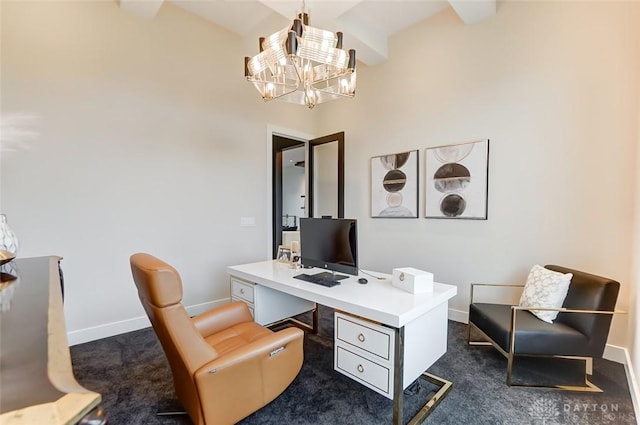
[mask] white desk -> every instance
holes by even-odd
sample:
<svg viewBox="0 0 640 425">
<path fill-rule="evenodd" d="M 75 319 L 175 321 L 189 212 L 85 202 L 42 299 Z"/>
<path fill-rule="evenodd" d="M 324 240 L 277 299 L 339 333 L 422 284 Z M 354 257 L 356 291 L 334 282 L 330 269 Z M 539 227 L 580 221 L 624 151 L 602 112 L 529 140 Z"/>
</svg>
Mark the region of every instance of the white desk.
<svg viewBox="0 0 640 425">
<path fill-rule="evenodd" d="M 339 286 L 326 287 L 293 278 L 300 273 L 314 274 L 323 271 L 319 269 L 292 269 L 287 265 L 274 260 L 227 267 L 231 280 L 232 299 L 245 301 L 253 311 L 256 322 L 264 325 L 314 309 L 318 303 L 346 313 L 336 313 L 334 356 L 336 370 L 393 400 L 393 424 L 401 424 L 403 416 L 403 390 L 420 376 L 441 385 L 441 389 L 409 423 L 420 423 L 450 388 L 451 383 L 424 372 L 446 352 L 448 300 L 457 294 L 457 286 L 435 283 L 434 293 L 413 295 L 391 285 L 390 276 L 377 273 L 372 274 L 387 277 L 383 281 L 367 275 L 360 275 L 368 280 L 368 284 L 359 284 L 355 275 L 343 280 Z"/>
</svg>

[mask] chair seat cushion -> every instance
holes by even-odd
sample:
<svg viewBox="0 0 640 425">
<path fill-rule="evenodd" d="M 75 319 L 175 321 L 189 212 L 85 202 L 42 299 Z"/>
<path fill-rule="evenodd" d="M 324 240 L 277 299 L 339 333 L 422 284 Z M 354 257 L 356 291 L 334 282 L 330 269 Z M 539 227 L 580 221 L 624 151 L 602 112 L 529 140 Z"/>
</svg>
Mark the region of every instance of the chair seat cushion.
<svg viewBox="0 0 640 425">
<path fill-rule="evenodd" d="M 558 322 L 551 324 L 540 320 L 528 311 L 522 310 L 517 312 L 516 323 L 515 354 L 584 356 L 588 348 L 588 338 L 577 330 L 565 324 Z M 506 352 L 511 351 L 509 346 L 511 319 L 511 305 L 480 303 L 474 303 L 470 305 L 469 322 L 473 324 L 483 332 Z"/>
<path fill-rule="evenodd" d="M 254 322 L 243 322 L 228 328 L 222 331 L 209 336 L 205 337 L 206 342 L 215 349 L 220 356 L 222 356 L 234 350 L 272 333 L 272 331 Z"/>
</svg>

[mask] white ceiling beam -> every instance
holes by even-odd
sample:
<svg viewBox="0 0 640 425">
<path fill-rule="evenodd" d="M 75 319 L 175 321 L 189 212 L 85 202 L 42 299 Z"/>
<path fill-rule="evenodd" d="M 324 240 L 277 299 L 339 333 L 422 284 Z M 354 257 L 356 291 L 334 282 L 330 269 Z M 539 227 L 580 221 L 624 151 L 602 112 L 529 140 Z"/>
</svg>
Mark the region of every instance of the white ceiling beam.
<svg viewBox="0 0 640 425">
<path fill-rule="evenodd" d="M 120 8 L 125 11 L 129 13 L 147 20 L 153 20 L 157 14 L 164 1 L 165 0 L 120 0 Z"/>
<path fill-rule="evenodd" d="M 307 1 L 305 5 L 306 11 L 310 16 L 310 26 L 326 28 L 337 18 L 363 1 L 364 0 L 317 1 Z M 296 0 L 257 0 L 274 11 L 287 18 L 293 20 L 302 8 L 302 1 Z"/>
<path fill-rule="evenodd" d="M 398 1 L 364 1 L 335 19 L 335 23 L 345 33 L 344 46 L 356 49 L 358 60 L 367 65 L 372 66 L 388 60 L 388 42 L 391 35 L 414 24 L 438 13 L 449 6 L 446 0 L 406 1 L 400 0 Z"/>
<path fill-rule="evenodd" d="M 356 49 L 356 59 L 368 66 L 373 66 L 388 60 L 388 35 L 382 31 L 371 27 L 365 23 L 352 18 L 346 20 L 344 17 L 336 22 L 343 26 L 342 31 L 349 35 L 345 39 L 343 45 L 345 49 Z"/>
<path fill-rule="evenodd" d="M 384 62 L 388 59 L 387 44 L 385 39 L 384 44 L 380 43 L 369 43 L 356 37 L 354 41 L 349 43 L 348 49 L 356 49 L 356 59 L 368 66 L 373 66 Z"/>
<path fill-rule="evenodd" d="M 496 0 L 448 0 L 451 6 L 465 24 L 473 24 L 481 21 L 491 16 L 495 15 L 497 11 Z"/>
<path fill-rule="evenodd" d="M 175 4 L 224 28 L 234 33 L 246 36 L 250 33 L 253 28 L 261 24 L 273 15 L 273 11 L 259 2 L 241 1 L 194 1 L 168 0 L 171 3 Z M 257 38 L 254 44 L 257 46 Z M 276 30 L 275 26 L 272 32 Z"/>
</svg>

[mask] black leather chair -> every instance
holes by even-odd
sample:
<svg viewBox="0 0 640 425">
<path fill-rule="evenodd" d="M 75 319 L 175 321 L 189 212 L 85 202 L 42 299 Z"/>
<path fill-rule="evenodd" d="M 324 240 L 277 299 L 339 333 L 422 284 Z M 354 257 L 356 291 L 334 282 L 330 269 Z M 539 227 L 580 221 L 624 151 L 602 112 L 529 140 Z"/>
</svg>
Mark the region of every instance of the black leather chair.
<svg viewBox="0 0 640 425">
<path fill-rule="evenodd" d="M 547 269 L 563 273 L 572 273 L 573 275 L 562 309 L 549 309 L 474 302 L 474 286 L 501 286 L 495 285 L 471 284 L 468 343 L 472 345 L 492 345 L 508 359 L 507 374 L 507 385 L 512 386 L 541 387 L 580 391 L 601 392 L 602 390 L 589 381 L 592 371 L 592 359 L 602 357 L 607 340 L 620 286 L 617 281 L 576 270 L 553 265 L 545 265 Z M 517 356 L 560 357 L 585 360 L 585 386 L 554 385 L 550 386 L 517 384 L 511 380 L 514 361 Z M 542 321 L 532 314 L 529 310 L 557 310 L 559 314 L 552 324 Z M 482 341 L 472 341 L 472 329 L 484 337 Z M 517 285 L 503 285 L 512 287 Z"/>
</svg>

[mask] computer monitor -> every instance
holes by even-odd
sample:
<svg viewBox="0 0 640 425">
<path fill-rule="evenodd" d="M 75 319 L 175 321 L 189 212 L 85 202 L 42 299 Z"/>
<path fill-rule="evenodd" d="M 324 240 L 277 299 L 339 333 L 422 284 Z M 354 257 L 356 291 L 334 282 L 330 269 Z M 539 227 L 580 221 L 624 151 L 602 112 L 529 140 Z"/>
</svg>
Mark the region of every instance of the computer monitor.
<svg viewBox="0 0 640 425">
<path fill-rule="evenodd" d="M 337 279 L 346 278 L 347 276 L 334 275 L 336 271 L 353 275 L 358 275 L 357 247 L 357 223 L 356 219 L 308 218 L 300 218 L 300 237 L 301 265 L 321 268 L 333 272 L 327 278 Z"/>
</svg>

